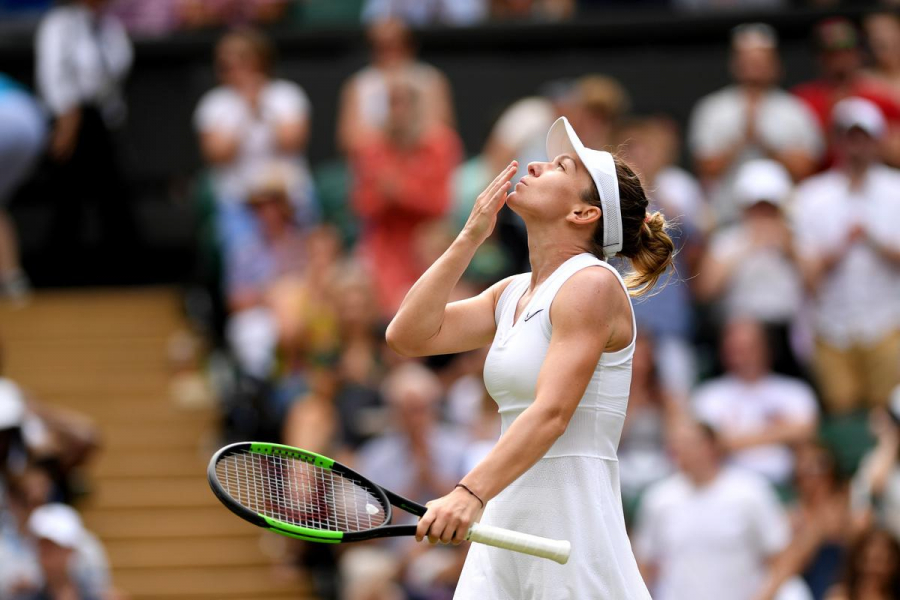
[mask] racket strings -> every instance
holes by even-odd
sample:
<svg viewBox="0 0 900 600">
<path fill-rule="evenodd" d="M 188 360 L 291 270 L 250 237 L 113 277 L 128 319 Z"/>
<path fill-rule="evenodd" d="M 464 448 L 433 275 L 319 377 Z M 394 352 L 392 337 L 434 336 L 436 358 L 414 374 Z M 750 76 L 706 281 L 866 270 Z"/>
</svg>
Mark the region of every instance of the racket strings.
<svg viewBox="0 0 900 600">
<path fill-rule="evenodd" d="M 345 476 L 301 460 L 279 455 L 267 455 L 241 451 L 222 458 L 216 465 L 216 475 L 225 491 L 242 506 L 256 513 L 281 522 L 312 529 L 347 532 L 362 531 L 384 524 L 386 512 L 382 502 L 362 485 Z"/>
</svg>

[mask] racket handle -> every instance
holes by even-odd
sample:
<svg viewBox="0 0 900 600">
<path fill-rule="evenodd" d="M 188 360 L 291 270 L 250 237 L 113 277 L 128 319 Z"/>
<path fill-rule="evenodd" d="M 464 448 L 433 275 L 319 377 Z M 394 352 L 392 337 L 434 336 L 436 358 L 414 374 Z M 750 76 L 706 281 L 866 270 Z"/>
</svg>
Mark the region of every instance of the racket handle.
<svg viewBox="0 0 900 600">
<path fill-rule="evenodd" d="M 514 531 L 479 523 L 474 523 L 469 531 L 467 539 L 471 541 L 531 555 L 550 559 L 561 564 L 565 564 L 570 556 L 571 548 L 570 542 L 565 540 L 556 540 Z"/>
</svg>

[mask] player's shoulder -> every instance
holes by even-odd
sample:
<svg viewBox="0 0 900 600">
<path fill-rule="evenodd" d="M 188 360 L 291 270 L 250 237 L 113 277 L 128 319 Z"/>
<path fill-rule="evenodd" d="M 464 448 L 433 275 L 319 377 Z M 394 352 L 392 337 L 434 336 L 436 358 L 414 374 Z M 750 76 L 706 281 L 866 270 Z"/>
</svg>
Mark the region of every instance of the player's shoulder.
<svg viewBox="0 0 900 600">
<path fill-rule="evenodd" d="M 600 319 L 608 318 L 610 307 L 619 308 L 624 308 L 628 298 L 623 293 L 623 287 L 616 273 L 610 269 L 597 265 L 600 268 L 584 268 L 577 271 L 573 274 L 562 284 L 553 301 L 552 308 L 561 310 L 567 314 L 578 314 L 582 320 L 584 317 Z"/>
</svg>

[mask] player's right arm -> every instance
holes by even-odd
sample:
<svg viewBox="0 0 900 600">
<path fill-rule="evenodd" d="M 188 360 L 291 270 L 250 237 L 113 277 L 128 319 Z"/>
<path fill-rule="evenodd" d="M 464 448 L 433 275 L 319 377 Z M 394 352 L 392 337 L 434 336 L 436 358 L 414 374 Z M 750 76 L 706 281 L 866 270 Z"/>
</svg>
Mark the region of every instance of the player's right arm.
<svg viewBox="0 0 900 600">
<path fill-rule="evenodd" d="M 385 333 L 388 345 L 398 353 L 409 356 L 419 356 L 462 352 L 482 347 L 490 343 L 496 330 L 494 311 L 499 296 L 508 284 L 510 279 L 503 280 L 475 297 L 448 304 L 452 291 L 472 259 L 477 249 L 492 232 L 496 222 L 498 212 L 505 202 L 510 185 L 510 180 L 517 170 L 517 163 L 513 162 L 478 196 L 465 227 L 450 247 L 422 276 L 410 290 Z"/>
</svg>

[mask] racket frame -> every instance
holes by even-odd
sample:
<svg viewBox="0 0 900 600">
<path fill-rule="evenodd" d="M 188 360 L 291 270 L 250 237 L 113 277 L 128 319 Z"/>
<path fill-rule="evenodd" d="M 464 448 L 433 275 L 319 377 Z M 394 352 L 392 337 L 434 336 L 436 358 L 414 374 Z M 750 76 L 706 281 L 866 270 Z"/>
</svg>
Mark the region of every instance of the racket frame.
<svg viewBox="0 0 900 600">
<path fill-rule="evenodd" d="M 361 541 L 378 538 L 415 535 L 417 525 L 392 525 L 393 505 L 418 517 L 423 516 L 427 510 L 425 506 L 398 495 L 377 485 L 357 472 L 334 460 L 315 453 L 280 444 L 260 442 L 237 442 L 221 448 L 211 458 L 207 471 L 207 479 L 214 494 L 231 512 L 250 523 L 279 534 L 311 542 L 332 544 Z M 242 505 L 227 492 L 218 479 L 215 466 L 226 457 L 241 452 L 294 459 L 302 461 L 333 472 L 348 479 L 363 488 L 380 502 L 385 511 L 385 518 L 383 524 L 361 531 L 347 532 L 308 528 L 283 522 L 260 514 Z"/>
</svg>

